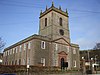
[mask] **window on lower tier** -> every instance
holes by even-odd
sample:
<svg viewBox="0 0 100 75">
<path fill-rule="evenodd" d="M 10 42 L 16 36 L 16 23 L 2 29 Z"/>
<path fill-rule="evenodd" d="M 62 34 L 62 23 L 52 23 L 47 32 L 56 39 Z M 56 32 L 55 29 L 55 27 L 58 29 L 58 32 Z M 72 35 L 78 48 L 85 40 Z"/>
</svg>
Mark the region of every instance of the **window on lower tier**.
<svg viewBox="0 0 100 75">
<path fill-rule="evenodd" d="M 17 65 L 17 60 L 15 60 L 15 65 Z"/>
<path fill-rule="evenodd" d="M 74 60 L 74 67 L 76 67 L 76 60 Z"/>
<path fill-rule="evenodd" d="M 45 58 L 41 58 L 41 62 L 44 67 L 45 65 Z"/>
<path fill-rule="evenodd" d="M 19 65 L 21 65 L 21 59 L 19 59 Z"/>
<path fill-rule="evenodd" d="M 41 48 L 44 49 L 45 49 L 45 41 L 41 41 Z"/>
</svg>

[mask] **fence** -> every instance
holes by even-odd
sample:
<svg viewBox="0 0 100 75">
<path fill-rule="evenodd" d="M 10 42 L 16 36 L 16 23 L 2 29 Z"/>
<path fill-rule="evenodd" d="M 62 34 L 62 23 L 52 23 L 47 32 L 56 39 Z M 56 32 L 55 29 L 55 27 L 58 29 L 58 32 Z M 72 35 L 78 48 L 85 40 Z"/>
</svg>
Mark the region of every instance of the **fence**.
<svg viewBox="0 0 100 75">
<path fill-rule="evenodd" d="M 56 72 L 61 68 L 57 67 L 50 67 L 36 66 L 30 66 L 28 70 L 26 65 L 0 65 L 0 75 L 42 75 L 43 74 L 44 75 L 45 73 L 52 72 Z"/>
</svg>

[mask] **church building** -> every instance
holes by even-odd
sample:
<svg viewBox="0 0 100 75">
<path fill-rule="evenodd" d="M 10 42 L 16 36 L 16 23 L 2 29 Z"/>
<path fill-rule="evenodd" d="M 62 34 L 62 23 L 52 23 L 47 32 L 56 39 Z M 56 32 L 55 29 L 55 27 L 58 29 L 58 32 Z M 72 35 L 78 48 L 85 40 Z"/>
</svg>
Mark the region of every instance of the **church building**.
<svg viewBox="0 0 100 75">
<path fill-rule="evenodd" d="M 47 8 L 46 9 L 43 13 L 42 11 L 40 12 L 39 23 L 39 34 L 37 35 L 35 34 L 16 43 L 12 45 L 5 49 L 4 48 L 3 57 L 3 64 L 6 65 L 25 65 L 42 66 L 53 66 L 60 67 L 62 59 L 63 59 L 64 62 L 68 62 L 68 68 L 69 70 L 73 69 L 75 70 L 79 70 L 80 66 L 79 49 L 79 45 L 71 43 L 70 39 L 70 35 L 68 19 L 69 18 L 67 10 L 65 11 L 62 10 L 61 7 L 57 8 L 53 5 L 55 4 L 53 2 L 50 8 L 45 7 Z"/>
</svg>

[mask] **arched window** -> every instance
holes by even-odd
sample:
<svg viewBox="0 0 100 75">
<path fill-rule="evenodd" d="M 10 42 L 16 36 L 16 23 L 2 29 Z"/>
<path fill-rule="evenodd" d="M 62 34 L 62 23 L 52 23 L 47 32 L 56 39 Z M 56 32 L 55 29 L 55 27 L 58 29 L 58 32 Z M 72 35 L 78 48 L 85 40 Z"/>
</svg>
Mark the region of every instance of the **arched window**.
<svg viewBox="0 0 100 75">
<path fill-rule="evenodd" d="M 61 27 L 62 25 L 62 18 L 59 18 L 59 23 Z"/>
<path fill-rule="evenodd" d="M 45 49 L 45 41 L 41 41 L 41 48 L 44 49 Z"/>
<path fill-rule="evenodd" d="M 45 18 L 45 26 L 47 26 L 47 18 Z"/>
</svg>

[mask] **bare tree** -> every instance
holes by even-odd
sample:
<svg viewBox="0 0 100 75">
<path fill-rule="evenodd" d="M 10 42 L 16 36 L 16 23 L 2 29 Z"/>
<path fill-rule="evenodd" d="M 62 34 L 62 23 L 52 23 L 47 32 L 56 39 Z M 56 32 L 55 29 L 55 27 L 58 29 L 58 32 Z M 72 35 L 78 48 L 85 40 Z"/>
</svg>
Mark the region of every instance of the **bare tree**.
<svg viewBox="0 0 100 75">
<path fill-rule="evenodd" d="M 93 49 L 95 50 L 100 49 L 100 43 L 96 43 L 96 44 Z"/>
<path fill-rule="evenodd" d="M 4 48 L 5 44 L 5 43 L 1 37 L 0 38 L 0 51 Z"/>
</svg>

